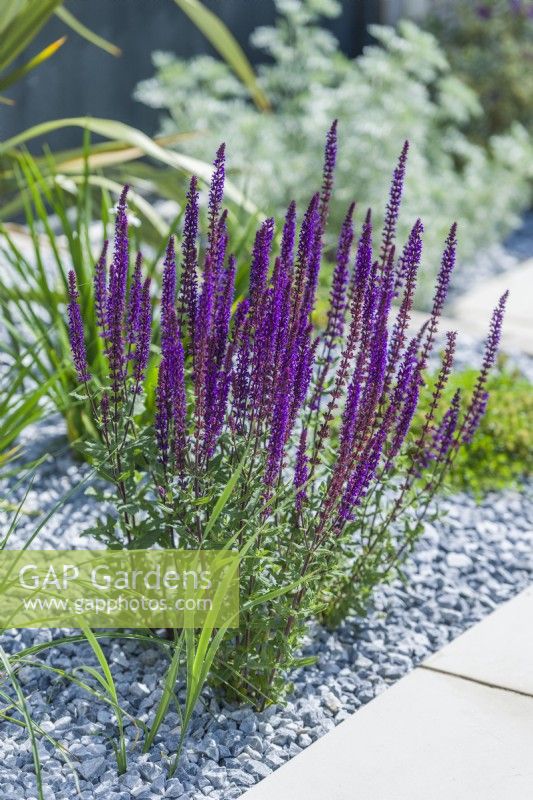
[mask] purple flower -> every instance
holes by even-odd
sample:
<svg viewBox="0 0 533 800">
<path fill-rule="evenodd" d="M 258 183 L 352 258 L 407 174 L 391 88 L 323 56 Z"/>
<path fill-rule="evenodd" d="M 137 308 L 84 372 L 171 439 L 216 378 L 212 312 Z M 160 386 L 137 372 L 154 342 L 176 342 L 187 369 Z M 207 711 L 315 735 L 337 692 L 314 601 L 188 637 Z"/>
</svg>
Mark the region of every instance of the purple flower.
<svg viewBox="0 0 533 800">
<path fill-rule="evenodd" d="M 168 378 L 168 360 L 163 358 L 159 367 L 157 384 L 156 389 L 156 408 L 154 424 L 157 444 L 159 452 L 159 460 L 166 472 L 168 461 L 170 441 L 170 423 L 171 423 Z"/>
<path fill-rule="evenodd" d="M 398 162 L 397 166 L 394 172 L 386 211 L 380 256 L 382 267 L 386 264 L 389 258 L 390 250 L 394 243 L 404 183 L 406 165 L 409 147 L 409 142 L 405 140 Z"/>
<path fill-rule="evenodd" d="M 296 366 L 293 361 L 287 366 L 282 386 L 278 389 L 276 402 L 272 419 L 271 431 L 267 451 L 267 462 L 265 478 L 266 485 L 270 488 L 274 486 L 281 470 L 283 455 L 289 427 L 290 411 L 292 403 L 292 388 Z"/>
<path fill-rule="evenodd" d="M 282 240 L 280 258 L 288 275 L 292 271 L 296 226 L 296 206 L 293 200 L 289 206 L 285 219 L 282 236 Z"/>
<path fill-rule="evenodd" d="M 461 444 L 465 445 L 469 444 L 472 440 L 486 411 L 489 397 L 489 393 L 485 391 L 476 393 L 475 402 L 472 402 L 467 413 L 467 422 L 464 428 L 461 438 Z"/>
<path fill-rule="evenodd" d="M 408 326 L 416 288 L 417 275 L 422 253 L 422 241 L 423 225 L 419 218 L 412 228 L 401 258 L 402 275 L 399 281 L 405 280 L 405 287 L 400 307 L 396 319 L 391 337 L 390 358 L 391 364 L 395 365 L 405 342 L 405 337 Z M 395 290 L 399 289 L 397 280 Z"/>
<path fill-rule="evenodd" d="M 199 213 L 197 180 L 194 176 L 191 180 L 187 197 L 182 245 L 182 267 L 178 317 L 181 328 L 187 329 L 191 344 L 191 351 L 194 351 L 194 332 L 197 309 L 198 280 L 197 275 L 198 257 L 197 246 Z"/>
<path fill-rule="evenodd" d="M 136 341 L 139 330 L 141 303 L 142 287 L 142 254 L 139 252 L 137 256 L 128 299 L 127 318 L 127 341 L 132 346 Z"/>
<path fill-rule="evenodd" d="M 208 218 L 209 222 L 208 237 L 208 244 L 206 254 L 206 268 L 210 264 L 211 268 L 215 267 L 218 230 L 218 223 L 224 191 L 225 175 L 225 145 L 223 142 L 217 151 L 213 166 L 208 205 Z"/>
<path fill-rule="evenodd" d="M 326 140 L 324 157 L 323 178 L 320 200 L 320 223 L 321 231 L 324 231 L 327 222 L 329 207 L 333 186 L 334 173 L 337 154 L 337 125 L 338 121 L 334 120 L 328 132 Z"/>
<path fill-rule="evenodd" d="M 496 307 L 493 312 L 490 323 L 489 334 L 486 341 L 481 371 L 479 380 L 484 380 L 496 362 L 496 358 L 500 342 L 504 315 L 507 302 L 509 295 L 508 289 L 500 298 Z"/>
<path fill-rule="evenodd" d="M 463 443 L 469 443 L 472 439 L 486 408 L 488 397 L 485 389 L 489 372 L 495 363 L 501 337 L 502 325 L 509 293 L 507 290 L 500 298 L 498 303 L 492 314 L 488 336 L 486 341 L 481 370 L 478 376 L 471 400 L 463 421 L 461 433 Z"/>
<path fill-rule="evenodd" d="M 168 241 L 164 263 L 162 285 L 161 308 L 161 344 L 163 355 L 168 344 L 174 333 L 174 324 L 176 293 L 176 266 L 174 240 L 171 235 Z"/>
<path fill-rule="evenodd" d="M 386 469 L 392 467 L 394 460 L 400 451 L 407 435 L 418 404 L 419 395 L 421 383 L 416 356 L 416 340 L 412 340 L 404 355 L 398 372 L 398 376 L 390 407 L 396 421 L 387 455 Z"/>
<path fill-rule="evenodd" d="M 151 328 L 152 316 L 150 294 L 150 278 L 146 278 L 141 289 L 141 294 L 139 318 L 139 322 L 135 340 L 135 351 L 133 355 L 133 366 L 134 390 L 137 394 L 145 377 L 145 373 L 148 363 L 150 351 L 151 337 Z"/>
<path fill-rule="evenodd" d="M 156 438 L 160 455 L 160 460 L 166 471 L 171 454 L 174 458 L 174 464 L 178 473 L 182 471 L 185 463 L 186 447 L 186 396 L 184 366 L 184 353 L 176 314 L 174 308 L 169 308 L 167 320 L 166 343 L 159 370 L 156 394 L 156 418 L 155 422 Z"/>
<path fill-rule="evenodd" d="M 101 254 L 95 266 L 94 281 L 94 298 L 96 323 L 100 330 L 100 337 L 106 338 L 107 281 L 107 258 L 108 242 L 107 239 L 104 243 Z"/>
<path fill-rule="evenodd" d="M 246 297 L 239 305 L 234 317 L 233 346 L 236 353 L 236 366 L 232 376 L 233 398 L 233 404 L 234 416 L 232 420 L 233 427 L 242 432 L 244 428 L 249 395 L 251 351 L 251 339 L 249 311 L 251 302 Z"/>
<path fill-rule="evenodd" d="M 209 367 L 209 363 L 215 311 L 216 290 L 214 270 L 207 265 L 204 274 L 204 280 L 198 304 L 198 309 L 195 327 L 194 375 L 196 402 L 196 439 L 198 448 L 200 441 L 204 438 L 209 397 L 212 392 L 210 385 L 213 374 Z"/>
<path fill-rule="evenodd" d="M 78 380 L 81 383 L 87 383 L 91 378 L 89 371 L 84 337 L 83 324 L 80 308 L 78 304 L 78 293 L 76 283 L 76 277 L 74 271 L 70 270 L 68 274 L 69 295 L 68 314 L 68 321 L 69 335 L 72 357 Z"/>
<path fill-rule="evenodd" d="M 342 226 L 337 250 L 336 263 L 333 275 L 332 286 L 330 294 L 330 307 L 328 313 L 328 319 L 325 336 L 326 340 L 332 340 L 343 336 L 345 320 L 346 300 L 346 294 L 349 277 L 348 265 L 350 256 L 350 251 L 354 235 L 353 224 L 354 202 L 349 207 Z"/>
<path fill-rule="evenodd" d="M 454 330 L 447 333 L 447 341 L 445 350 L 442 359 L 441 367 L 436 380 L 428 410 L 426 413 L 422 430 L 414 447 L 413 456 L 413 463 L 419 471 L 425 465 L 425 455 L 427 451 L 427 445 L 428 437 L 432 429 L 434 419 L 444 391 L 451 373 L 456 345 L 457 334 Z M 420 363 L 419 365 L 419 372 L 421 372 Z"/>
<path fill-rule="evenodd" d="M 173 450 L 176 470 L 179 474 L 184 470 L 187 449 L 186 444 L 186 433 L 187 415 L 184 364 L 184 352 L 179 327 L 176 320 L 175 336 L 172 353 L 169 358 L 171 362 L 170 367 L 170 373 L 173 432 L 174 436 L 173 443 Z"/>
<path fill-rule="evenodd" d="M 453 395 L 452 400 L 439 425 L 434 431 L 431 446 L 430 458 L 440 463 L 444 461 L 453 444 L 454 435 L 457 427 L 460 410 L 460 405 L 461 393 L 459 389 Z"/>
<path fill-rule="evenodd" d="M 294 277 L 292 287 L 292 306 L 293 334 L 300 325 L 300 316 L 304 300 L 304 295 L 310 262 L 314 251 L 319 223 L 319 215 L 318 210 L 319 196 L 317 192 L 313 197 L 306 211 L 302 224 L 299 237 Z"/>
<path fill-rule="evenodd" d="M 429 355 L 432 349 L 439 321 L 447 294 L 452 273 L 455 265 L 456 257 L 457 240 L 456 236 L 458 224 L 454 223 L 451 228 L 447 239 L 441 263 L 441 267 L 437 279 L 436 290 L 434 296 L 432 309 L 426 332 L 426 336 L 422 351 L 420 358 L 420 365 L 422 371 L 426 368 Z"/>
<path fill-rule="evenodd" d="M 107 295 L 106 331 L 108 342 L 108 349 L 107 353 L 114 401 L 116 405 L 123 380 L 125 376 L 125 346 L 124 323 L 129 257 L 128 226 L 126 208 L 126 201 L 128 186 L 123 189 L 118 203 L 115 227 L 114 250 L 110 271 L 109 284 Z"/>
<path fill-rule="evenodd" d="M 249 294 L 252 306 L 256 306 L 264 291 L 269 267 L 270 254 L 274 233 L 274 220 L 270 218 L 265 221 L 257 232 L 254 245 L 250 275 L 250 281 Z"/>
<path fill-rule="evenodd" d="M 339 509 L 339 516 L 342 521 L 347 521 L 351 519 L 353 510 L 361 501 L 377 469 L 382 453 L 385 437 L 385 431 L 382 427 L 371 440 L 359 462 L 347 482 L 346 486 Z"/>
</svg>

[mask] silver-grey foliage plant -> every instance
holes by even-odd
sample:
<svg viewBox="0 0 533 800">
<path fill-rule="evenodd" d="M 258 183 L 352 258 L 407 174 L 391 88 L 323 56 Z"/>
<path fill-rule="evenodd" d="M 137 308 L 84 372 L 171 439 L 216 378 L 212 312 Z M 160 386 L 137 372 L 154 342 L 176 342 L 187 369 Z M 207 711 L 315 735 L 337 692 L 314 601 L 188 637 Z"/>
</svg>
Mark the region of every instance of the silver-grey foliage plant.
<svg viewBox="0 0 533 800">
<path fill-rule="evenodd" d="M 258 81 L 272 104 L 273 113 L 257 110 L 243 85 L 226 64 L 206 55 L 183 61 L 168 53 L 155 52 L 156 76 L 139 84 L 135 96 L 150 106 L 166 110 L 161 122 L 163 132 L 196 132 L 179 143 L 193 155 L 208 159 L 222 137 L 235 156 L 230 175 L 250 197 L 260 198 L 264 212 L 281 214 L 291 199 L 303 204 L 313 190 L 317 163 L 321 162 L 323 130 L 337 117 L 346 141 L 337 168 L 337 198 L 331 213 L 339 226 L 346 206 L 355 193 L 362 207 L 382 208 L 398 141 L 408 138 L 413 145 L 401 232 L 405 237 L 418 215 L 426 221 L 425 253 L 418 302 L 427 304 L 441 247 L 450 219 L 460 219 L 470 235 L 463 239 L 458 259 L 469 262 L 480 248 L 499 240 L 517 224 L 519 212 L 529 203 L 528 179 L 531 175 L 531 143 L 525 130 L 517 124 L 505 135 L 490 139 L 487 148 L 471 142 L 463 131 L 481 109 L 475 93 L 451 73 L 446 57 L 435 38 L 409 22 L 401 23 L 397 32 L 387 26 L 370 28 L 379 45 L 368 47 L 355 61 L 342 54 L 333 35 L 318 25 L 321 15 L 333 17 L 341 10 L 335 0 L 275 0 L 279 17 L 275 27 L 260 27 L 253 33 L 251 43 L 270 59 L 258 69 Z M 272 163 L 285 165 L 273 175 Z"/>
</svg>

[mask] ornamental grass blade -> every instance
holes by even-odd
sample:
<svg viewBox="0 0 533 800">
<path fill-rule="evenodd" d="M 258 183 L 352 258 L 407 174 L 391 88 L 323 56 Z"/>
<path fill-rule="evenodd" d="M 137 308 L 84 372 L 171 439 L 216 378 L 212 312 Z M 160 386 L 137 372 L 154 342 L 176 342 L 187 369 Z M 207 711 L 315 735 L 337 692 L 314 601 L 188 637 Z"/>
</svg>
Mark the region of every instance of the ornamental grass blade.
<svg viewBox="0 0 533 800">
<path fill-rule="evenodd" d="M 6 69 L 34 38 L 63 0 L 41 0 L 37 3 L 29 2 L 13 16 L 7 25 L 2 27 L 0 39 L 0 71 Z"/>
<path fill-rule="evenodd" d="M 21 66 L 13 70 L 6 76 L 0 79 L 0 90 L 4 90 L 14 84 L 51 57 L 61 48 L 66 41 L 67 37 L 63 36 L 50 44 L 27 62 Z"/>
<path fill-rule="evenodd" d="M 263 111 L 270 110 L 270 105 L 268 99 L 258 83 L 254 70 L 241 47 L 231 32 L 221 20 L 198 0 L 173 0 L 205 36 L 239 78 L 246 87 L 258 108 Z"/>
<path fill-rule="evenodd" d="M 12 667 L 9 657 L 0 645 L 0 660 L 12 685 L 18 700 L 19 710 L 23 717 L 30 741 L 36 781 L 37 794 L 39 800 L 44 800 L 41 765 L 38 748 L 35 723 L 32 718 L 23 692 L 15 672 Z"/>
<path fill-rule="evenodd" d="M 122 50 L 118 47 L 90 29 L 79 20 L 69 11 L 64 6 L 55 9 L 55 15 L 72 30 L 87 41 L 113 56 L 118 57 L 122 55 Z"/>
<path fill-rule="evenodd" d="M 115 750 L 118 771 L 120 775 L 127 771 L 127 758 L 123 714 L 122 709 L 119 703 L 117 691 L 108 662 L 98 641 L 89 626 L 82 621 L 80 625 L 86 638 L 92 649 L 102 670 L 103 675 L 85 665 L 84 670 L 98 680 L 110 698 L 117 718 L 117 723 L 119 735 L 118 745 Z"/>
<path fill-rule="evenodd" d="M 143 747 L 143 753 L 148 752 L 163 721 L 171 701 L 175 697 L 174 688 L 178 678 L 182 648 L 184 637 L 182 632 L 174 646 L 171 662 L 166 673 L 162 696 L 159 702 L 154 719 L 147 734 Z"/>
<path fill-rule="evenodd" d="M 14 149 L 34 139 L 68 127 L 76 127 L 88 130 L 109 140 L 121 140 L 134 147 L 138 147 L 144 155 L 173 168 L 187 175 L 194 174 L 208 184 L 211 180 L 213 170 L 211 165 L 203 161 L 160 146 L 156 142 L 141 131 L 127 124 L 110 119 L 87 117 L 73 117 L 48 121 L 31 127 L 13 137 L 0 143 L 0 154 L 18 156 Z M 258 209 L 246 196 L 230 182 L 226 180 L 225 189 L 226 196 L 250 214 L 258 215 Z"/>
<path fill-rule="evenodd" d="M 209 518 L 204 530 L 203 535 L 205 537 L 209 534 L 223 510 L 231 495 L 239 479 L 247 456 L 247 451 L 241 460 L 241 461 L 230 477 L 225 487 L 216 502 L 212 510 Z"/>
</svg>

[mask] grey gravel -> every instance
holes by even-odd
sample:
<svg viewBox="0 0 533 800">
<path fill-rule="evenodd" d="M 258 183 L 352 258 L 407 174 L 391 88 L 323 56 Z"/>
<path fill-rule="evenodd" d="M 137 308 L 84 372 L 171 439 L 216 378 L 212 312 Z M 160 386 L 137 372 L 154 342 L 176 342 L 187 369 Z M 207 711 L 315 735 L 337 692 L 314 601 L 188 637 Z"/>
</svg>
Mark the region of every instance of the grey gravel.
<svg viewBox="0 0 533 800">
<path fill-rule="evenodd" d="M 110 709 L 74 685 L 37 668 L 24 667 L 19 674 L 32 714 L 42 727 L 67 748 L 78 775 L 82 798 L 113 800 L 154 800 L 158 798 L 231 800 L 284 763 L 411 670 L 418 663 L 531 583 L 533 572 L 533 481 L 524 485 L 522 492 L 508 490 L 487 496 L 480 505 L 465 493 L 441 500 L 442 518 L 426 525 L 426 532 L 406 566 L 406 584 L 396 581 L 375 591 L 368 618 L 349 617 L 334 633 L 314 624 L 302 654 L 317 656 L 317 664 L 291 674 L 294 688 L 286 703 L 258 713 L 224 703 L 205 690 L 194 719 L 175 778 L 167 779 L 167 764 L 179 740 L 179 716 L 170 710 L 150 753 L 142 755 L 136 725 L 127 722 L 128 772 L 118 778 L 111 739 L 117 734 Z M 159 650 L 142 648 L 136 642 L 116 640 L 103 645 L 111 666 L 122 705 L 132 718 L 148 723 L 161 692 L 163 670 Z M 37 440 L 56 456 L 42 465 L 29 496 L 31 509 L 47 512 L 87 468 L 71 461 L 58 419 L 41 424 L 38 431 L 27 432 L 27 450 L 35 450 Z M 0 798 L 35 798 L 31 751 L 24 730 L 5 722 L 0 728 Z M 95 514 L 95 502 L 79 489 L 44 527 L 32 547 L 62 547 L 95 546 L 79 534 Z M 76 794 L 72 771 L 48 741 L 39 742 L 47 798 L 69 800 Z M 87 646 L 63 647 L 46 651 L 46 664 L 66 670 L 94 660 Z M 49 641 L 58 631 L 20 631 L 4 633 L 3 645 L 8 652 L 41 641 Z M 22 546 L 35 523 L 31 517 L 23 517 L 10 546 Z"/>
</svg>

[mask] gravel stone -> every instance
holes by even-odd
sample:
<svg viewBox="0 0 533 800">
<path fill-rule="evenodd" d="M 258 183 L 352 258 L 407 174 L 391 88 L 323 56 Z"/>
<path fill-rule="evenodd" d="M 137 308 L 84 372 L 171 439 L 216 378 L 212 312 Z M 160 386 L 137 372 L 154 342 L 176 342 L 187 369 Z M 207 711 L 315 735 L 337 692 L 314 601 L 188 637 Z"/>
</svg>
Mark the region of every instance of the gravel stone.
<svg viewBox="0 0 533 800">
<path fill-rule="evenodd" d="M 100 777 L 106 771 L 106 761 L 104 757 L 100 756 L 101 757 L 92 758 L 82 761 L 78 766 L 78 770 L 84 779 L 93 781 L 95 779 Z"/>
<path fill-rule="evenodd" d="M 449 553 L 447 556 L 447 560 L 448 566 L 453 568 L 464 569 L 470 569 L 472 566 L 472 560 L 469 556 L 464 553 Z"/>
</svg>

